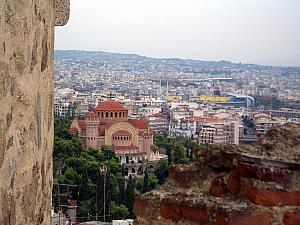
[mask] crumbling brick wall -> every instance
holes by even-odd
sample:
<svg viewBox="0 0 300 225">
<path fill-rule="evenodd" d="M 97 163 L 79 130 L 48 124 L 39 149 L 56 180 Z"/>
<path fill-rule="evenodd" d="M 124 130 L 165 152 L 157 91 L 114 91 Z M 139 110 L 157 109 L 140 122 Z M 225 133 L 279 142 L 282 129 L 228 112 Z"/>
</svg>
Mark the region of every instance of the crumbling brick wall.
<svg viewBox="0 0 300 225">
<path fill-rule="evenodd" d="M 51 197 L 52 183 L 52 157 L 53 135 L 53 67 L 54 33 L 55 17 L 54 0 L 0 0 L 0 7 L 0 221 L 0 225 L 31 224 L 50 224 Z M 57 20 L 63 25 L 69 16 Z"/>
<path fill-rule="evenodd" d="M 137 198 L 134 204 L 134 210 L 137 216 L 137 224 L 142 225 L 156 224 L 161 225 L 175 224 L 190 225 L 194 224 L 209 225 L 300 225 L 300 124 L 286 124 L 269 132 L 256 146 L 252 147 L 228 145 L 212 146 L 207 150 L 197 151 L 197 162 L 189 165 L 173 166 L 170 170 L 170 179 L 166 184 L 158 189 Z"/>
</svg>

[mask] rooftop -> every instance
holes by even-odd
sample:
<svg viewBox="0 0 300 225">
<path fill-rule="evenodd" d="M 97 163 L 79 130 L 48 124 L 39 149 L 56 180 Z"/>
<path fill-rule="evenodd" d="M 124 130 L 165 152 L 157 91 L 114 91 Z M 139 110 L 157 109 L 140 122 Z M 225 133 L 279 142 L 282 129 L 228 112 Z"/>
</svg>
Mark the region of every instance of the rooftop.
<svg viewBox="0 0 300 225">
<path fill-rule="evenodd" d="M 107 100 L 109 101 L 105 101 L 99 104 L 98 105 L 95 109 L 95 111 L 127 111 L 127 109 L 121 104 L 113 100 Z"/>
</svg>

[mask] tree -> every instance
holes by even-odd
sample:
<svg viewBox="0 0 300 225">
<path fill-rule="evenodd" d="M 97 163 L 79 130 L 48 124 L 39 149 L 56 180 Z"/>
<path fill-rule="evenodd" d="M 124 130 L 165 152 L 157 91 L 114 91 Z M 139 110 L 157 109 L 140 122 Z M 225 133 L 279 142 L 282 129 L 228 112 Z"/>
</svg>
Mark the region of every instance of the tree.
<svg viewBox="0 0 300 225">
<path fill-rule="evenodd" d="M 157 177 L 155 176 L 149 176 L 149 186 L 148 191 L 150 191 L 154 189 L 158 186 L 159 181 Z"/>
<path fill-rule="evenodd" d="M 144 175 L 143 186 L 142 193 L 145 193 L 149 191 L 149 180 L 148 171 L 146 170 Z"/>
<path fill-rule="evenodd" d="M 163 162 L 160 162 L 158 167 L 157 168 L 154 173 L 158 180 L 158 182 L 161 186 L 164 182 L 165 183 L 166 180 L 169 175 L 168 169 L 169 169 L 166 161 L 161 161 Z"/>
<path fill-rule="evenodd" d="M 171 148 L 169 147 L 171 146 L 167 146 L 166 151 L 166 153 L 168 157 L 168 164 L 171 165 L 173 161 L 172 152 Z"/>
<path fill-rule="evenodd" d="M 111 160 L 112 158 L 116 158 L 115 153 L 115 149 L 113 147 L 104 145 L 105 146 L 102 146 L 100 150 L 103 152 L 105 160 Z"/>
<path fill-rule="evenodd" d="M 125 180 L 123 176 L 120 180 L 119 178 L 118 184 L 119 188 L 118 203 L 121 204 L 125 205 L 127 201 L 125 187 Z"/>
<path fill-rule="evenodd" d="M 127 183 L 126 192 L 126 197 L 127 203 L 126 205 L 128 209 L 129 213 L 129 218 L 134 218 L 133 208 L 134 196 L 135 198 L 134 193 L 134 182 L 131 175 L 130 175 Z"/>
<path fill-rule="evenodd" d="M 184 149 L 183 145 L 179 143 L 176 143 L 174 146 L 174 163 L 179 164 L 185 162 L 185 158 Z"/>
<path fill-rule="evenodd" d="M 125 205 L 121 204 L 118 204 L 114 202 L 111 202 L 111 204 L 110 211 L 109 211 L 111 216 L 113 220 L 119 220 L 127 218 L 129 213 L 128 210 L 128 209 Z"/>
<path fill-rule="evenodd" d="M 78 174 L 77 173 L 73 168 L 67 167 L 67 168 L 64 173 L 63 177 L 63 182 L 69 184 L 74 185 L 78 183 L 79 179 L 80 179 Z"/>
</svg>

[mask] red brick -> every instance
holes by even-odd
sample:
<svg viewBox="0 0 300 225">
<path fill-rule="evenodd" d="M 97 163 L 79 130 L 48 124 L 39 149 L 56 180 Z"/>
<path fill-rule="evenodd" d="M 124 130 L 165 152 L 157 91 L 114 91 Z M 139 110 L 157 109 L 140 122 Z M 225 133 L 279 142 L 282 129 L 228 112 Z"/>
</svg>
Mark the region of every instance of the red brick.
<svg viewBox="0 0 300 225">
<path fill-rule="evenodd" d="M 257 165 L 250 164 L 243 162 L 239 162 L 237 168 L 238 172 L 241 177 L 250 178 L 254 178 L 263 181 L 280 183 L 281 184 L 286 184 L 290 182 L 291 178 L 291 173 L 286 170 L 277 168 L 278 169 L 272 169 L 264 167 Z"/>
<path fill-rule="evenodd" d="M 228 177 L 226 183 L 226 187 L 229 192 L 234 193 L 238 193 L 240 192 L 241 184 L 240 177 L 235 173 L 231 173 Z"/>
<path fill-rule="evenodd" d="M 293 212 L 289 212 L 284 214 L 283 223 L 285 225 L 300 225 L 300 211 L 295 211 Z"/>
<path fill-rule="evenodd" d="M 136 198 L 134 202 L 133 207 L 134 212 L 138 217 L 142 217 L 146 215 L 145 214 L 147 203 L 146 204 L 145 200 L 138 198 Z"/>
<path fill-rule="evenodd" d="M 200 207 L 195 207 L 183 206 L 179 204 L 175 203 L 171 203 L 163 201 L 162 201 L 160 205 L 160 213 L 162 217 L 168 220 L 172 220 L 173 222 L 177 222 L 182 219 L 182 220 L 186 220 L 194 222 L 200 225 L 206 225 L 208 221 L 208 216 L 206 210 L 206 208 Z"/>
<path fill-rule="evenodd" d="M 260 205 L 269 206 L 299 206 L 300 204 L 300 193 L 299 191 L 295 191 L 291 192 L 278 190 L 262 189 L 254 187 L 248 184 L 243 184 L 241 188 L 240 195 L 247 198 L 256 204 Z"/>
<path fill-rule="evenodd" d="M 210 193 L 214 196 L 219 197 L 221 197 L 225 192 L 226 194 L 226 187 L 223 177 L 218 177 L 214 179 L 213 179 L 211 183 Z"/>
<path fill-rule="evenodd" d="M 257 213 L 235 212 L 229 213 L 222 211 L 215 211 L 213 214 L 213 218 L 211 218 L 212 224 L 213 225 L 271 225 L 272 223 L 272 218 L 270 214 L 266 213 Z"/>
<path fill-rule="evenodd" d="M 206 225 L 208 222 L 208 217 L 207 212 L 205 208 L 201 208 L 187 207 L 182 207 L 182 217 L 187 220 L 192 221 L 200 225 Z"/>
<path fill-rule="evenodd" d="M 182 210 L 180 205 L 171 203 L 167 203 L 163 201 L 162 201 L 160 205 L 160 213 L 163 218 L 177 222 L 178 221 L 182 218 Z"/>
</svg>

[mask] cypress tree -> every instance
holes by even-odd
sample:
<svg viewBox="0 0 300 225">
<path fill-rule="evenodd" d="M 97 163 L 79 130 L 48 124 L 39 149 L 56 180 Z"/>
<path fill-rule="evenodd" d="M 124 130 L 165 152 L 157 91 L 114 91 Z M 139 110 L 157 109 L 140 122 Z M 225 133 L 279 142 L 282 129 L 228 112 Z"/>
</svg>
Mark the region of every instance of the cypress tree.
<svg viewBox="0 0 300 225">
<path fill-rule="evenodd" d="M 145 193 L 149 191 L 149 178 L 147 170 L 145 172 L 143 184 L 143 188 L 142 192 Z"/>
</svg>

